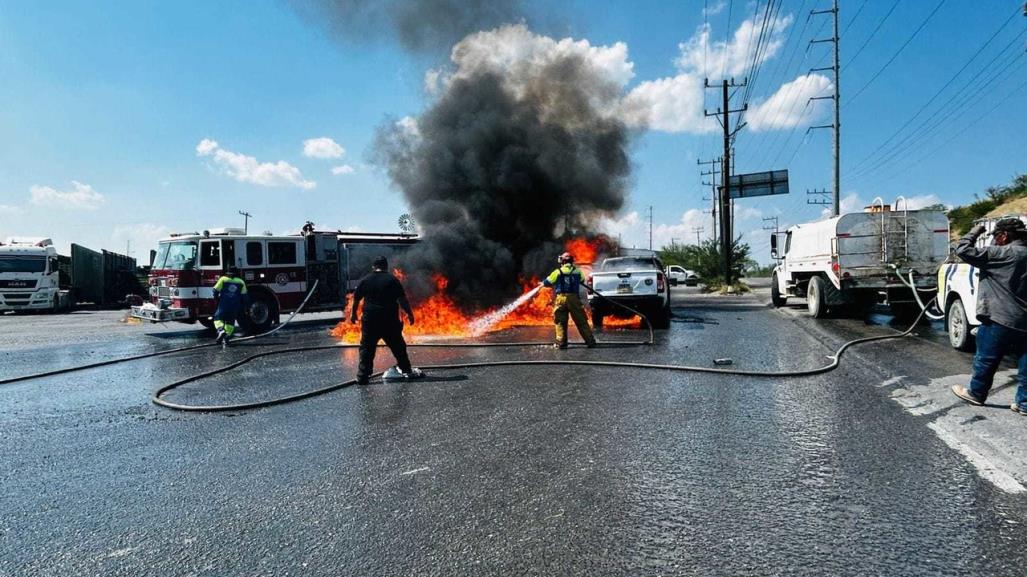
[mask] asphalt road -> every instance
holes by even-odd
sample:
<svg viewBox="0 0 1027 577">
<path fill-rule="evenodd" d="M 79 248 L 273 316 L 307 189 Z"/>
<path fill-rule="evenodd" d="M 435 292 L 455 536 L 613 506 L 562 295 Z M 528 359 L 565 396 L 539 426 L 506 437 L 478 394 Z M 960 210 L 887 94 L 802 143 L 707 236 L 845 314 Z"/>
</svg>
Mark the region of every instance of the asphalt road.
<svg viewBox="0 0 1027 577">
<path fill-rule="evenodd" d="M 435 372 L 423 382 L 351 388 L 293 404 L 237 414 L 184 414 L 156 408 L 147 399 L 157 385 L 269 348 L 250 346 L 165 357 L 0 387 L 0 576 L 65 575 L 871 575 L 1022 575 L 1027 558 L 1027 495 L 1017 453 L 1003 449 L 1027 423 L 1006 409 L 962 407 L 935 393 L 969 366 L 965 355 L 947 350 L 934 329 L 925 326 L 921 337 L 871 344 L 846 356 L 840 370 L 808 378 L 776 379 L 589 367 L 522 367 Z M 740 297 L 701 297 L 695 289 L 675 289 L 676 321 L 650 348 L 413 350 L 415 364 L 524 358 L 575 358 L 713 366 L 714 358 L 731 358 L 736 368 L 766 370 L 811 368 L 825 363 L 839 341 L 891 331 L 888 318 L 811 320 L 795 307 L 772 310 L 764 291 Z M 199 342 L 199 331 L 119 323 L 117 313 L 91 313 L 66 317 L 0 317 L 0 377 Z M 170 396 L 181 403 L 235 402 L 271 397 L 350 378 L 355 350 L 307 353 L 255 362 L 219 378 L 189 385 Z M 301 321 L 269 339 L 271 347 L 329 343 L 330 320 Z M 539 328 L 492 336 L 503 340 L 540 340 L 551 336 Z M 638 339 L 638 331 L 605 331 L 603 340 Z M 56 329 L 79 337 L 45 337 Z"/>
</svg>

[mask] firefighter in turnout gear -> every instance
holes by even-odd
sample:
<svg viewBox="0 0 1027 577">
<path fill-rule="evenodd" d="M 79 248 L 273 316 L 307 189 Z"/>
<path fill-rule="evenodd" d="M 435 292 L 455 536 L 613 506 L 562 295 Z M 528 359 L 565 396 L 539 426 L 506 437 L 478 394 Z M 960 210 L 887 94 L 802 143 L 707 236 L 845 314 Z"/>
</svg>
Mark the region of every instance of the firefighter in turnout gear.
<svg viewBox="0 0 1027 577">
<path fill-rule="evenodd" d="M 215 327 L 217 331 L 217 342 L 227 343 L 235 333 L 235 322 L 243 312 L 248 293 L 245 282 L 239 276 L 239 270 L 232 265 L 227 270 L 225 275 L 220 277 L 213 288 L 214 296 L 217 301 L 217 308 L 213 317 Z"/>
<path fill-rule="evenodd" d="M 395 358 L 401 375 L 405 378 L 419 378 L 423 376 L 423 372 L 411 366 L 406 344 L 402 332 L 403 324 L 399 316 L 399 307 L 405 312 L 410 325 L 414 324 L 414 314 L 405 294 L 403 286 L 397 278 L 388 272 L 388 262 L 385 256 L 379 256 L 374 260 L 371 273 L 365 276 L 359 283 L 354 294 L 350 315 L 350 323 L 356 323 L 358 310 L 362 301 L 361 333 L 357 379 L 357 385 L 367 385 L 371 375 L 378 342 L 384 340 Z"/>
<path fill-rule="evenodd" d="M 567 348 L 568 317 L 572 318 L 579 332 L 590 349 L 596 346 L 596 341 L 584 310 L 579 294 L 581 287 L 585 284 L 583 272 L 573 264 L 573 255 L 565 252 L 559 258 L 560 267 L 553 271 L 543 282 L 544 286 L 553 288 L 555 292 L 554 316 L 556 337 L 555 347 L 561 349 Z"/>
</svg>

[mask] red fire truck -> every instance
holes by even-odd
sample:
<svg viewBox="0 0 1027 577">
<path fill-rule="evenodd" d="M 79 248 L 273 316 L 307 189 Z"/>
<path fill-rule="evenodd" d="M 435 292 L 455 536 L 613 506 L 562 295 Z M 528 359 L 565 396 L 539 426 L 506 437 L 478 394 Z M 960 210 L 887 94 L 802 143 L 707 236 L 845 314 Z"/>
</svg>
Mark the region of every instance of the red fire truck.
<svg viewBox="0 0 1027 577">
<path fill-rule="evenodd" d="M 299 307 L 316 279 L 318 286 L 305 307 L 304 312 L 340 310 L 345 307 L 347 294 L 355 289 L 357 281 L 370 271 L 372 259 L 379 255 L 391 256 L 418 242 L 416 235 L 401 234 L 347 233 L 339 231 L 316 231 L 308 223 L 301 234 L 280 236 L 247 235 L 242 229 L 213 229 L 197 233 L 178 233 L 160 241 L 149 274 L 149 303 L 131 308 L 133 317 L 154 322 L 174 321 L 212 326 L 211 316 L 216 308 L 212 287 L 229 266 L 235 265 L 248 286 L 249 303 L 242 321 L 248 332 L 264 332 L 279 321 L 279 314 L 293 312 Z"/>
</svg>

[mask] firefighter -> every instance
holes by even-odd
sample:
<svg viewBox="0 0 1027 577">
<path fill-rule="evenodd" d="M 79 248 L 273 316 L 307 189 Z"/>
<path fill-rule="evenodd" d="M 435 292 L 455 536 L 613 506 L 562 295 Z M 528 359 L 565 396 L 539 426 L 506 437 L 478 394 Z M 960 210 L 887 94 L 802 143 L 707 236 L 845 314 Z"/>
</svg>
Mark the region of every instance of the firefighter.
<svg viewBox="0 0 1027 577">
<path fill-rule="evenodd" d="M 999 219 L 992 232 L 993 242 L 990 246 L 977 247 L 978 238 L 985 233 L 985 225 L 976 225 L 960 240 L 955 250 L 957 256 L 980 271 L 976 316 L 981 322 L 976 338 L 976 352 L 973 362 L 973 373 L 968 386 L 952 385 L 954 395 L 973 405 L 983 406 L 992 388 L 995 375 L 1006 355 L 1011 354 L 1018 366 L 1018 386 L 1011 409 L 1018 414 L 1027 416 L 1027 226 L 1017 217 Z"/>
<path fill-rule="evenodd" d="M 407 347 L 402 333 L 403 323 L 399 316 L 399 307 L 405 312 L 410 325 L 414 324 L 414 314 L 399 280 L 388 271 L 388 262 L 385 256 L 379 256 L 373 261 L 372 272 L 361 279 L 354 294 L 350 316 L 350 323 L 357 323 L 357 313 L 362 301 L 361 332 L 357 378 L 357 384 L 366 386 L 373 371 L 373 364 L 378 342 L 383 339 L 396 360 L 400 372 L 404 378 L 418 378 L 424 375 L 421 371 L 412 367 L 407 351 Z"/>
<path fill-rule="evenodd" d="M 567 349 L 568 316 L 572 318 L 579 332 L 590 349 L 596 347 L 596 341 L 583 308 L 579 294 L 581 288 L 584 284 L 584 274 L 573 264 L 573 256 L 565 251 L 558 259 L 560 266 L 549 275 L 543 282 L 544 286 L 554 288 L 555 292 L 554 320 L 555 324 L 556 340 L 554 347 L 560 349 Z"/>
<path fill-rule="evenodd" d="M 213 317 L 214 325 L 217 330 L 217 337 L 216 342 L 226 344 L 234 335 L 236 321 L 243 311 L 248 294 L 246 283 L 240 278 L 238 268 L 230 265 L 224 275 L 219 278 L 214 287 L 214 297 L 217 302 L 217 308 Z"/>
</svg>

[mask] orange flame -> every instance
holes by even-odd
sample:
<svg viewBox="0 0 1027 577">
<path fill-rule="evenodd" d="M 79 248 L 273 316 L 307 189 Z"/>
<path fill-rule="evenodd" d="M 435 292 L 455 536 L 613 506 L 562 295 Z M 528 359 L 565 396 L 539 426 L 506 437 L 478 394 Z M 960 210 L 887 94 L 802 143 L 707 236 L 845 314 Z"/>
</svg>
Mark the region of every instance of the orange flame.
<svg viewBox="0 0 1027 577">
<path fill-rule="evenodd" d="M 564 249 L 574 257 L 575 263 L 579 265 L 586 264 L 593 264 L 598 256 L 601 246 L 599 239 L 571 238 L 565 242 Z"/>
<path fill-rule="evenodd" d="M 415 325 L 404 327 L 404 334 L 408 336 L 472 337 L 471 325 L 474 319 L 498 309 L 490 309 L 474 315 L 464 314 L 446 292 L 450 280 L 440 274 L 434 274 L 432 278 L 436 286 L 436 293 L 414 306 Z M 519 308 L 513 311 L 489 329 L 490 333 L 515 327 L 532 326 L 553 326 L 552 295 L 551 290 L 540 290 L 538 294 Z M 592 263 L 599 253 L 601 245 L 600 241 L 576 238 L 565 242 L 565 249 L 575 256 L 576 263 Z M 335 337 L 350 343 L 360 342 L 360 327 L 358 323 L 349 323 L 344 320 L 330 332 Z M 641 318 L 621 319 L 606 317 L 604 325 L 611 328 L 641 328 Z M 536 277 L 522 280 L 522 294 L 526 294 L 540 284 L 540 280 Z M 394 269 L 393 273 L 402 281 L 406 278 L 402 270 Z M 348 296 L 346 312 L 350 310 L 353 296 Z"/>
</svg>

